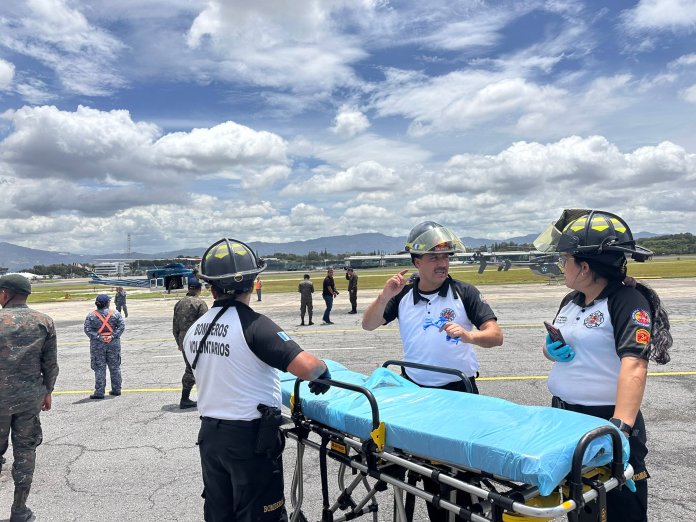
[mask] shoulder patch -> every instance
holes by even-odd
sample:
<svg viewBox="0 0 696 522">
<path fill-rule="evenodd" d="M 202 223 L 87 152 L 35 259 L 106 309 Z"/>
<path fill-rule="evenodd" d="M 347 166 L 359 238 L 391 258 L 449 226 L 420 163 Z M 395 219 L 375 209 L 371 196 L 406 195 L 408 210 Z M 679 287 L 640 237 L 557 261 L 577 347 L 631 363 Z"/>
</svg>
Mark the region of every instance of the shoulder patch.
<svg viewBox="0 0 696 522">
<path fill-rule="evenodd" d="M 590 314 L 585 318 L 584 323 L 585 327 L 590 328 L 595 328 L 600 326 L 604 321 L 604 316 L 601 311 L 595 311 Z"/>
<path fill-rule="evenodd" d="M 286 342 L 291 340 L 291 338 L 286 332 L 282 331 L 276 333 L 283 341 L 287 341 Z"/>
<path fill-rule="evenodd" d="M 650 343 L 651 337 L 650 333 L 648 330 L 644 329 L 641 328 L 636 331 L 635 337 L 636 341 L 638 344 L 647 345 Z"/>
<path fill-rule="evenodd" d="M 651 325 L 651 320 L 649 314 L 645 310 L 641 309 L 637 309 L 632 312 L 631 316 L 633 321 L 636 325 L 641 326 L 647 327 Z"/>
</svg>

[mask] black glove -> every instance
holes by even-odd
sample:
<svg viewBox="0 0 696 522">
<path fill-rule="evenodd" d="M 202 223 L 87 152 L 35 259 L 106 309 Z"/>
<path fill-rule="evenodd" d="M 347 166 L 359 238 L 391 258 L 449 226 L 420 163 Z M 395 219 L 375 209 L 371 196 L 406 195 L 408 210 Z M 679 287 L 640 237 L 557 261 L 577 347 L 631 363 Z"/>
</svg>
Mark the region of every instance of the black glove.
<svg viewBox="0 0 696 522">
<path fill-rule="evenodd" d="M 329 389 L 331 385 L 321 383 L 314 381 L 312 381 L 308 384 L 310 392 L 316 395 L 322 394 L 326 393 Z M 317 378 L 321 379 L 331 379 L 331 375 L 329 370 L 327 366 L 325 371 Z"/>
</svg>

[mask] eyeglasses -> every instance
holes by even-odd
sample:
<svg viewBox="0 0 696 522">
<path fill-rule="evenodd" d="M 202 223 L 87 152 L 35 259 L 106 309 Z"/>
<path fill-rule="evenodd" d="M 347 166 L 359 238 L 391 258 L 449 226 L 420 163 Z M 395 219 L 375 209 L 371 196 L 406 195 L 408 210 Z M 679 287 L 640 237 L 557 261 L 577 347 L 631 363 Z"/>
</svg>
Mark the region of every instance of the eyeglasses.
<svg viewBox="0 0 696 522">
<path fill-rule="evenodd" d="M 566 264 L 568 261 L 572 256 L 560 256 L 558 261 L 558 265 L 562 268 L 565 268 Z"/>
</svg>

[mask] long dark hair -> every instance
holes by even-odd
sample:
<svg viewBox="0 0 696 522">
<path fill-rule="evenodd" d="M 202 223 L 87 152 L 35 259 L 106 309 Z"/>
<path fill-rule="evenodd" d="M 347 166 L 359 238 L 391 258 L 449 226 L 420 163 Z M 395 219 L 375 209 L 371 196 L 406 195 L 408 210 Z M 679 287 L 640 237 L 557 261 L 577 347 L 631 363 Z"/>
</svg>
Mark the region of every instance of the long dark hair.
<svg viewBox="0 0 696 522">
<path fill-rule="evenodd" d="M 623 254 L 618 255 L 605 253 L 598 256 L 576 257 L 577 261 L 586 261 L 593 273 L 610 281 L 619 281 L 626 285 L 635 287 L 647 300 L 651 309 L 653 324 L 651 342 L 645 349 L 643 355 L 648 355 L 649 359 L 661 365 L 669 362 L 671 358 L 669 350 L 674 342 L 670 330 L 670 324 L 667 311 L 664 307 L 660 298 L 653 289 L 631 277 L 627 277 L 627 261 Z"/>
</svg>

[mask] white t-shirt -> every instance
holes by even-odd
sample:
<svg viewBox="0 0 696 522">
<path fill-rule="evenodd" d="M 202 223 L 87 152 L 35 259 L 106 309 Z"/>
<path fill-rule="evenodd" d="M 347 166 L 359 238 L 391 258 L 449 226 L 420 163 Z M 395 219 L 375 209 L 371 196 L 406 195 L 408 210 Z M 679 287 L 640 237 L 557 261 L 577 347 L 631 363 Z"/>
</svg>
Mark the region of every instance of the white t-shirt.
<svg viewBox="0 0 696 522">
<path fill-rule="evenodd" d="M 212 308 L 192 325 L 185 337 L 183 345 L 185 355 L 192 367 L 200 342 L 223 305 L 230 305 L 229 309 L 220 317 L 213 327 L 198 358 L 196 366 L 193 370 L 198 391 L 198 409 L 202 416 L 218 419 L 233 420 L 253 420 L 261 416 L 257 409 L 259 404 L 275 407 L 281 407 L 281 392 L 277 370 L 286 371 L 289 364 L 302 350 L 282 329 L 267 317 L 257 313 L 244 304 L 234 300 L 215 301 Z"/>
</svg>

